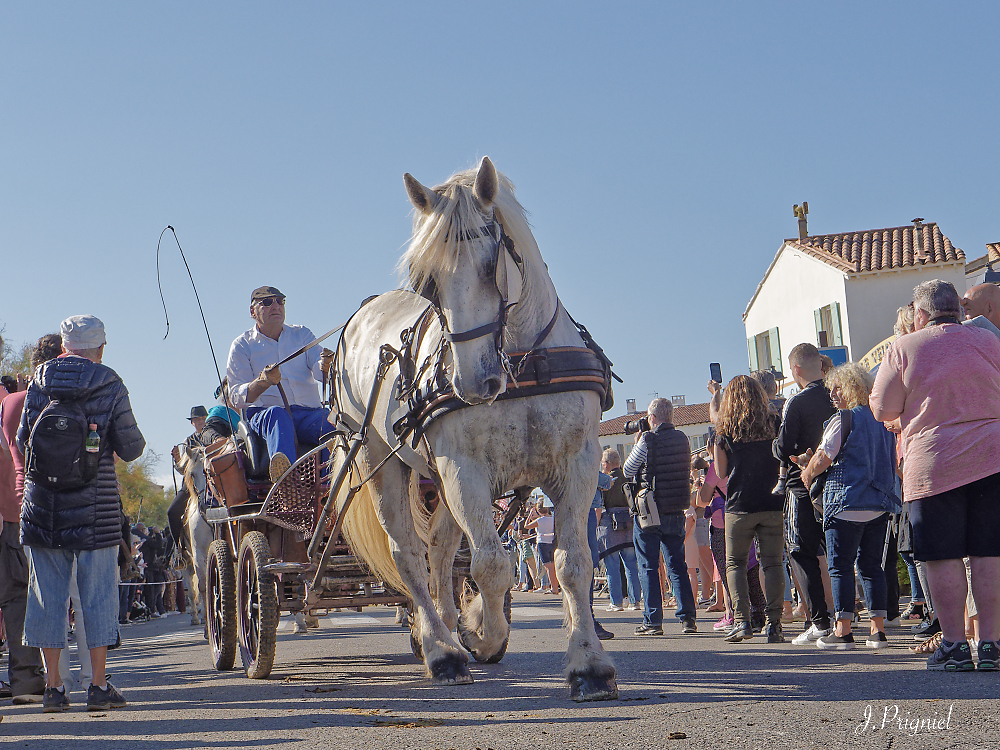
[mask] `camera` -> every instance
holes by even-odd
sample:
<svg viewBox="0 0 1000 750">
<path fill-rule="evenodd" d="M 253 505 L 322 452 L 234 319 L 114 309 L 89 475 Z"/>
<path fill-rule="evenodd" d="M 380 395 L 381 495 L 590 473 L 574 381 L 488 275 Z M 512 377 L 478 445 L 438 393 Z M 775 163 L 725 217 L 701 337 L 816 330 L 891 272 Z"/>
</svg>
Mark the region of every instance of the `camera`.
<svg viewBox="0 0 1000 750">
<path fill-rule="evenodd" d="M 637 432 L 643 432 L 650 431 L 650 425 L 647 417 L 643 417 L 637 420 L 628 421 L 625 425 L 624 430 L 625 434 L 633 434 Z"/>
</svg>

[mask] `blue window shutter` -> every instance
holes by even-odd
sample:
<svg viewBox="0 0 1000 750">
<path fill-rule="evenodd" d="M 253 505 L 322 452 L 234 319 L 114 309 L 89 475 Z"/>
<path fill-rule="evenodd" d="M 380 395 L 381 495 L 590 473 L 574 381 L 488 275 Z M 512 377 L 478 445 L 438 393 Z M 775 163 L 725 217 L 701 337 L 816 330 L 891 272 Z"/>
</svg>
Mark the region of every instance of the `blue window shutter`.
<svg viewBox="0 0 1000 750">
<path fill-rule="evenodd" d="M 768 334 L 772 365 L 778 370 L 783 371 L 783 361 L 781 355 L 778 328 L 776 327 L 769 330 Z"/>
<path fill-rule="evenodd" d="M 831 346 L 844 346 L 843 341 L 839 303 L 834 301 L 831 305 L 831 326 L 833 330 L 830 332 L 832 339 Z"/>
<path fill-rule="evenodd" d="M 822 313 L 821 309 L 814 310 L 814 314 L 816 337 L 816 343 L 817 347 L 820 346 L 820 339 L 819 334 L 823 329 L 822 317 Z"/>
<path fill-rule="evenodd" d="M 747 339 L 748 344 L 749 368 L 751 372 L 758 369 L 757 359 L 756 342 L 754 336 Z"/>
</svg>

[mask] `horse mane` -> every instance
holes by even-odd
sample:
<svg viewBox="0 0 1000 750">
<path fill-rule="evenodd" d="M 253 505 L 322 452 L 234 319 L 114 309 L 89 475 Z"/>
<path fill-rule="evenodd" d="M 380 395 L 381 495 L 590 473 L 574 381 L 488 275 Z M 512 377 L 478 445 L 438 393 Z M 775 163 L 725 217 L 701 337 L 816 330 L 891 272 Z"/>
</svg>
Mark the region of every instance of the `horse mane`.
<svg viewBox="0 0 1000 750">
<path fill-rule="evenodd" d="M 413 233 L 409 246 L 399 261 L 398 270 L 417 289 L 421 289 L 435 272 L 452 273 L 457 269 L 462 238 L 475 233 L 485 222 L 473 192 L 478 169 L 472 168 L 455 174 L 433 189 L 441 198 L 429 213 L 414 210 Z M 514 185 L 504 174 L 497 172 L 499 189 L 494 202 L 495 214 L 522 255 L 533 257 L 538 255 L 538 249 L 527 220 L 525 210 L 516 199 Z"/>
</svg>

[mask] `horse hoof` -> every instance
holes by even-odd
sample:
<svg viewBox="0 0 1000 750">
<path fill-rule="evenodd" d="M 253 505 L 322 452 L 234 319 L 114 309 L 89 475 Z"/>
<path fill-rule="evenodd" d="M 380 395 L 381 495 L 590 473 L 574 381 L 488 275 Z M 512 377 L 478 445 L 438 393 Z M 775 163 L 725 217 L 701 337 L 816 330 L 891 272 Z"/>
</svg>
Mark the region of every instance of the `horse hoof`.
<svg viewBox="0 0 1000 750">
<path fill-rule="evenodd" d="M 614 675 L 601 677 L 592 675 L 576 674 L 570 676 L 571 690 L 570 698 L 576 702 L 587 702 L 592 701 L 615 700 L 619 698 L 619 693 Z"/>
<path fill-rule="evenodd" d="M 307 628 L 303 623 L 295 622 L 293 626 L 292 633 L 295 634 L 302 634 L 307 632 Z"/>
<path fill-rule="evenodd" d="M 489 655 L 485 655 L 477 648 L 466 641 L 466 636 L 471 636 L 472 632 L 460 628 L 458 632 L 460 644 L 472 654 L 476 661 L 480 663 L 493 664 L 499 663 L 505 655 L 509 641 L 509 635 L 503 642 L 499 649 L 494 653 Z"/>
<path fill-rule="evenodd" d="M 464 684 L 471 684 L 473 679 L 466 662 L 453 655 L 441 657 L 429 666 L 434 684 L 441 685 Z"/>
</svg>

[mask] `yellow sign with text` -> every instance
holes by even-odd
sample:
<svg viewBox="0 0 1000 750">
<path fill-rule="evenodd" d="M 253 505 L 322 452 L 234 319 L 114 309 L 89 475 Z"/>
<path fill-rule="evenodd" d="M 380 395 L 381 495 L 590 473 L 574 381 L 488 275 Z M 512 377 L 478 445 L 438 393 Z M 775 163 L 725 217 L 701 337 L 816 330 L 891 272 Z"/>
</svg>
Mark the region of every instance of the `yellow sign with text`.
<svg viewBox="0 0 1000 750">
<path fill-rule="evenodd" d="M 896 337 L 895 335 L 891 335 L 869 351 L 859 362 L 864 368 L 870 371 L 880 364 L 887 350 Z"/>
</svg>

